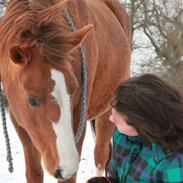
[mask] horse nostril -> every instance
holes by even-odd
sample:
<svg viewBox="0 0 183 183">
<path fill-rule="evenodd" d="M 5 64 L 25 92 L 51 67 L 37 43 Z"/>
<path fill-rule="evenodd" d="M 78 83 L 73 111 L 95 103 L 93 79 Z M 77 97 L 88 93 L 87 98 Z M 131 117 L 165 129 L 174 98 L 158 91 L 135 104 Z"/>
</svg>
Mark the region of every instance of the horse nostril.
<svg viewBox="0 0 183 183">
<path fill-rule="evenodd" d="M 61 169 L 57 169 L 53 174 L 53 176 L 57 179 L 63 179 L 62 172 L 62 170 Z"/>
</svg>

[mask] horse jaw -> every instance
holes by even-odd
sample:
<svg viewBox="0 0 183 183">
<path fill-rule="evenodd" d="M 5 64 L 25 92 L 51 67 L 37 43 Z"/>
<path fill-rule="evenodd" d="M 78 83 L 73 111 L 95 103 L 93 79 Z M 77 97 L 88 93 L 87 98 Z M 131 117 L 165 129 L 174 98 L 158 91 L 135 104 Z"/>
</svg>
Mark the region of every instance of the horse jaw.
<svg viewBox="0 0 183 183">
<path fill-rule="evenodd" d="M 79 158 L 74 139 L 74 136 L 72 126 L 72 125 L 71 103 L 69 93 L 68 95 L 65 79 L 63 73 L 60 72 L 52 68 L 51 73 L 51 77 L 55 82 L 54 91 L 53 89 L 52 96 L 54 97 L 58 104 L 61 110 L 61 113 L 60 118 L 58 122 L 54 122 L 52 123 L 56 136 L 57 151 L 59 156 L 59 169 L 62 170 L 62 175 L 63 179 L 67 179 L 71 177 L 72 175 L 76 173 L 79 167 Z"/>
</svg>

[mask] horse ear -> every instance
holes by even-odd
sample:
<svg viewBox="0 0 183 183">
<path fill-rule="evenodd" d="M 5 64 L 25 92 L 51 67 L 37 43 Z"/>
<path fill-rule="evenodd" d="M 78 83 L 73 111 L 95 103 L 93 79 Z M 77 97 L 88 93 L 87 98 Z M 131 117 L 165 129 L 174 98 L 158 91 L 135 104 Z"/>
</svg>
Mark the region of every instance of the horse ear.
<svg viewBox="0 0 183 183">
<path fill-rule="evenodd" d="M 15 46 L 11 48 L 10 51 L 10 57 L 11 61 L 15 64 L 18 64 L 23 66 L 27 65 L 27 64 L 31 59 L 31 54 L 30 50 L 27 49 L 29 48 L 23 49 L 19 48 L 21 47 Z"/>
<path fill-rule="evenodd" d="M 78 30 L 73 33 L 72 34 L 69 41 L 69 47 L 70 51 L 71 51 L 77 47 L 80 46 L 80 45 L 84 40 L 90 31 L 94 26 L 91 24 L 89 24 L 87 25 L 82 28 Z"/>
</svg>

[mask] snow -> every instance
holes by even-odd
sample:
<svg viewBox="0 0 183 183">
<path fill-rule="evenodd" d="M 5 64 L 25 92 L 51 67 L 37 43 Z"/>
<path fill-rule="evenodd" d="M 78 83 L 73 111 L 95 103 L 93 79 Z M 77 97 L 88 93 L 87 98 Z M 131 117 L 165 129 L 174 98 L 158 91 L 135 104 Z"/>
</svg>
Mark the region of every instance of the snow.
<svg viewBox="0 0 183 183">
<path fill-rule="evenodd" d="M 8 113 L 6 113 L 8 131 L 11 145 L 12 155 L 13 159 L 14 171 L 12 174 L 8 172 L 8 163 L 6 160 L 6 149 L 4 136 L 3 134 L 2 119 L 0 118 L 1 123 L 0 126 L 0 166 L 0 183 L 26 183 L 25 172 L 24 158 L 23 151 L 22 147 L 17 135 L 9 117 Z M 93 176 L 95 176 L 95 169 L 93 157 L 94 144 L 94 140 L 91 129 L 88 121 L 87 123 L 87 131 L 83 146 L 82 154 L 81 159 L 80 165 L 77 177 L 77 183 L 85 183 L 87 179 L 88 179 Z M 44 183 L 55 183 L 58 181 L 52 177 L 45 172 L 44 181 Z"/>
</svg>

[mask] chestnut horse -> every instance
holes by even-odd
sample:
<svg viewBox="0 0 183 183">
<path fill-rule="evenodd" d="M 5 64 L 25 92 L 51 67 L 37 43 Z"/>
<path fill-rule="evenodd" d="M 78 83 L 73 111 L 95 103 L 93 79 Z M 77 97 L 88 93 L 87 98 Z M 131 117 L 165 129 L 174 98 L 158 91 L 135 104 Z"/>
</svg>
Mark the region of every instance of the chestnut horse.
<svg viewBox="0 0 183 183">
<path fill-rule="evenodd" d="M 49 173 L 57 179 L 59 183 L 64 182 L 75 182 L 75 175 L 78 169 L 79 161 L 83 139 L 85 134 L 85 129 L 77 145 L 74 139 L 78 126 L 81 104 L 81 60 L 79 51 L 79 47 L 82 43 L 86 59 L 88 79 L 87 80 L 87 108 L 85 120 L 95 120 L 96 145 L 94 153 L 96 168 L 101 173 L 105 168 L 109 153 L 109 145 L 114 127 L 108 120 L 111 110 L 110 104 L 112 99 L 112 94 L 119 83 L 129 78 L 131 48 L 130 47 L 130 33 L 127 15 L 124 9 L 117 0 L 10 0 L 8 4 L 6 12 L 0 23 L 0 75 L 5 94 L 8 100 L 10 116 L 23 146 L 26 166 L 26 175 L 28 183 L 43 183 L 43 170 L 41 164 L 42 159 L 45 168 Z M 64 15 L 64 9 L 67 9 L 71 17 L 77 28 L 73 33 Z"/>
</svg>

